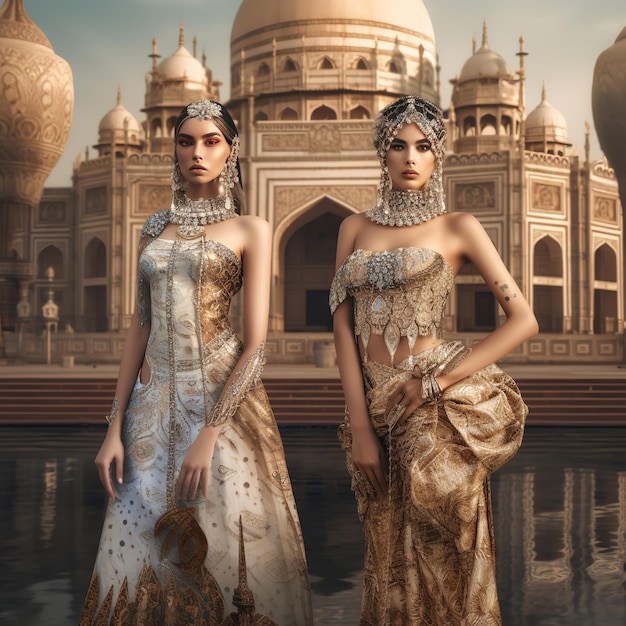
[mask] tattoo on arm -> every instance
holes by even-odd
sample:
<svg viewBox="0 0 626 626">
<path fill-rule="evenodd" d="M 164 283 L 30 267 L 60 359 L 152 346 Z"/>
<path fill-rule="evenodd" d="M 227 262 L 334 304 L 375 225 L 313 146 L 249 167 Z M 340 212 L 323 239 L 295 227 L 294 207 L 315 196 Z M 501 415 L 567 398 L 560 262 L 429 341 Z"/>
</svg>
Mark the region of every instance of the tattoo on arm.
<svg viewBox="0 0 626 626">
<path fill-rule="evenodd" d="M 510 288 L 508 284 L 504 283 L 500 285 L 499 281 L 495 281 L 494 284 L 498 286 L 503 295 L 505 302 L 511 301 L 511 298 L 517 298 L 517 293 L 513 292 L 513 293 L 510 292 Z"/>
</svg>

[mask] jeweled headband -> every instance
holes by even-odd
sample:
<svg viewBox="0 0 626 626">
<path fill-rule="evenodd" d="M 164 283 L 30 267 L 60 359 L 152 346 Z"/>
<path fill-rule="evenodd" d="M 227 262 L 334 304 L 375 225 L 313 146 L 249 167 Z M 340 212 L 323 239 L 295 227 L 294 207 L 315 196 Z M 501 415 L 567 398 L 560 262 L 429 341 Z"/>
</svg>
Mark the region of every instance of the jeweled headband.
<svg viewBox="0 0 626 626">
<path fill-rule="evenodd" d="M 419 128 L 430 142 L 431 148 L 439 163 L 443 162 L 445 154 L 445 139 L 446 133 L 441 110 L 435 105 L 428 101 L 416 96 L 404 96 L 381 110 L 375 119 L 373 124 L 372 139 L 379 158 L 384 161 L 394 139 L 401 128 L 407 123 L 416 123 Z"/>
<path fill-rule="evenodd" d="M 236 134 L 236 128 L 232 119 L 228 119 L 224 116 L 222 106 L 213 100 L 205 99 L 197 101 L 191 103 L 185 107 L 186 115 L 179 116 L 175 130 L 176 137 L 184 122 L 191 118 L 195 118 L 200 121 L 209 120 L 213 120 L 216 118 L 221 118 L 232 126 Z"/>
</svg>

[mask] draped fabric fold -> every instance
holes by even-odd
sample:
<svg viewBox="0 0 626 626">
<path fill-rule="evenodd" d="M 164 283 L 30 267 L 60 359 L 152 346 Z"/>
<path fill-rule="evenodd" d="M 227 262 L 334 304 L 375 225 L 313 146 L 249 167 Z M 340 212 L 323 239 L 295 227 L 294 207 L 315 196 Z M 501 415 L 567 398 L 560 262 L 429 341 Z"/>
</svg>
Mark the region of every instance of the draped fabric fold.
<svg viewBox="0 0 626 626">
<path fill-rule="evenodd" d="M 489 475 L 513 457 L 521 444 L 527 408 L 514 381 L 496 365 L 490 365 L 445 390 L 439 402 L 422 405 L 404 423 L 393 426 L 388 423 L 385 412 L 390 393 L 416 373 L 445 372 L 455 368 L 467 352 L 456 342 L 447 342 L 392 367 L 369 361 L 363 364 L 364 379 L 371 422 L 387 454 L 389 465 L 389 498 L 377 497 L 368 479 L 355 468 L 351 459 L 351 435 L 348 415 L 338 434 L 344 447 L 366 539 L 365 577 L 361 625 L 484 624 L 501 624 L 495 583 L 495 558 L 489 490 Z"/>
</svg>

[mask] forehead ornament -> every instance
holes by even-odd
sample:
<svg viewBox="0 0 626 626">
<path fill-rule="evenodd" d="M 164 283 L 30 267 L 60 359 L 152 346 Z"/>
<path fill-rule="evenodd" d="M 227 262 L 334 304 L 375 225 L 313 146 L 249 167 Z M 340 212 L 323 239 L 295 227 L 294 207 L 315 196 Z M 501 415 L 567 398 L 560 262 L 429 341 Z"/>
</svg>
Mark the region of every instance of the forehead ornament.
<svg viewBox="0 0 626 626">
<path fill-rule="evenodd" d="M 222 117 L 222 112 L 219 104 L 210 100 L 202 100 L 189 104 L 187 107 L 187 114 L 191 117 L 195 117 L 200 121 L 213 119 L 217 117 Z"/>
</svg>

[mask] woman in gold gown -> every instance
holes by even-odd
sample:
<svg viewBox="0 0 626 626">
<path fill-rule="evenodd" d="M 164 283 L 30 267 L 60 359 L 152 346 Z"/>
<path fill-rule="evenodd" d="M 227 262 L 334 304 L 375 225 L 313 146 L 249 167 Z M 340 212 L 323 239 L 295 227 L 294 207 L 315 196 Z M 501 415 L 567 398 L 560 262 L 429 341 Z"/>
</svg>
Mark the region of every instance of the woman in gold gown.
<svg viewBox="0 0 626 626">
<path fill-rule="evenodd" d="M 260 379 L 269 308 L 270 258 L 270 229 L 263 218 L 241 215 L 242 193 L 238 158 L 239 138 L 233 120 L 221 103 L 205 100 L 186 105 L 176 123 L 171 208 L 157 212 L 145 222 L 140 243 L 137 303 L 125 344 L 107 433 L 96 459 L 100 478 L 110 498 L 94 570 L 80 624 L 197 624 L 219 626 L 233 610 L 233 594 L 238 584 L 239 539 L 241 531 L 248 566 L 247 581 L 263 623 L 307 626 L 312 623 L 310 591 L 301 532 L 278 429 Z M 243 343 L 234 332 L 228 318 L 231 300 L 243 285 Z"/>
<path fill-rule="evenodd" d="M 366 541 L 361 625 L 376 626 L 501 624 L 496 586 L 493 529 L 488 476 L 515 454 L 521 442 L 527 409 L 513 380 L 494 363 L 538 331 L 535 316 L 478 220 L 473 215 L 446 211 L 442 178 L 446 134 L 441 111 L 429 101 L 407 95 L 382 110 L 374 122 L 373 141 L 381 163 L 381 180 L 375 208 L 346 218 L 340 228 L 337 250 L 337 271 L 332 283 L 330 299 L 339 369 L 346 399 L 346 419 L 340 430 Z M 506 314 L 506 321 L 471 348 L 442 338 L 444 316 L 456 273 L 467 263 L 472 262 Z"/>
</svg>

